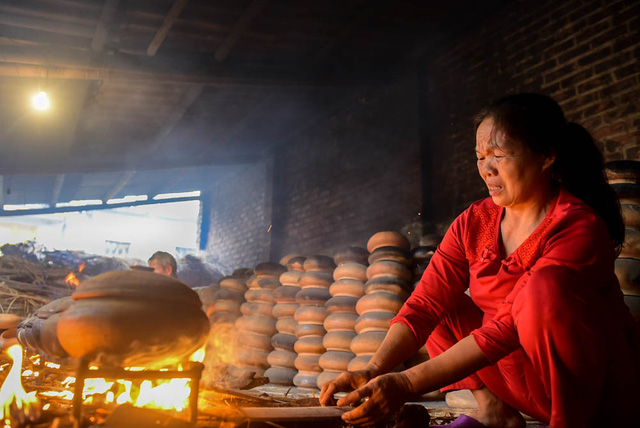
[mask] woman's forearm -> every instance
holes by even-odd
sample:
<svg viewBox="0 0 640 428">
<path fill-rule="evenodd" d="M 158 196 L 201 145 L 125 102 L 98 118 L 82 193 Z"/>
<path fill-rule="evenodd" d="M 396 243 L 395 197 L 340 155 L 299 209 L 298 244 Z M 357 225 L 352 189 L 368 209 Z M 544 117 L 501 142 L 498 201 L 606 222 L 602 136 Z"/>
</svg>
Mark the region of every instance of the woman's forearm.
<svg viewBox="0 0 640 428">
<path fill-rule="evenodd" d="M 400 323 L 394 323 L 390 328 L 382 343 L 368 364 L 367 369 L 372 371 L 373 375 L 375 376 L 389 372 L 415 354 L 418 348 L 413 333 L 404 325 Z"/>
<path fill-rule="evenodd" d="M 489 363 L 472 336 L 468 336 L 449 349 L 436 357 L 404 371 L 410 382 L 413 394 L 422 394 L 436 390 L 462 379 L 489 365 Z"/>
</svg>

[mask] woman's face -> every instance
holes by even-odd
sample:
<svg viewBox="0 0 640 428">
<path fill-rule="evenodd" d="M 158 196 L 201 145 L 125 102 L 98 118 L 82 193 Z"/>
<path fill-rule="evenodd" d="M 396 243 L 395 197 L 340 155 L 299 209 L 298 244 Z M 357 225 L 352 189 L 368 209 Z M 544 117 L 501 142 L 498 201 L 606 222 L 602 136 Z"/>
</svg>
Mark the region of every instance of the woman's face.
<svg viewBox="0 0 640 428">
<path fill-rule="evenodd" d="M 550 179 L 549 171 L 554 159 L 533 152 L 522 143 L 508 139 L 503 131 L 493 132 L 493 118 L 486 118 L 477 129 L 476 141 L 477 166 L 481 177 L 485 182 L 488 188 L 490 196 L 497 205 L 511 208 L 521 207 L 539 201 L 541 195 L 548 190 Z"/>
</svg>

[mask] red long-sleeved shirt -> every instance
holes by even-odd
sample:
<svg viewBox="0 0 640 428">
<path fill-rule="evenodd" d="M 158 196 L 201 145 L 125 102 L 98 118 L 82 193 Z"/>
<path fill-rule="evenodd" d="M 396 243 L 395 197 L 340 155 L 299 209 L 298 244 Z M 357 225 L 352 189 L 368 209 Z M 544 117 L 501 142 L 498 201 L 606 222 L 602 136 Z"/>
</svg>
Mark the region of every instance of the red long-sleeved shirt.
<svg viewBox="0 0 640 428">
<path fill-rule="evenodd" d="M 472 333 L 483 354 L 493 364 L 519 347 L 518 333 L 511 314 L 512 303 L 520 288 L 527 281 L 545 280 L 536 273 L 542 267 L 552 265 L 564 266 L 577 272 L 584 287 L 594 287 L 602 298 L 602 304 L 611 306 L 613 313 L 620 313 L 622 323 L 630 322 L 613 267 L 616 254 L 605 224 L 595 212 L 583 202 L 564 190 L 560 190 L 544 220 L 536 229 L 514 252 L 503 259 L 500 253 L 499 239 L 500 223 L 504 210 L 488 198 L 474 203 L 454 221 L 432 259 L 420 282 L 401 310 L 391 323 L 400 322 L 412 331 L 419 347 L 423 345 L 444 314 L 454 306 L 459 295 L 468 289 L 472 300 L 484 312 L 483 325 Z"/>
</svg>

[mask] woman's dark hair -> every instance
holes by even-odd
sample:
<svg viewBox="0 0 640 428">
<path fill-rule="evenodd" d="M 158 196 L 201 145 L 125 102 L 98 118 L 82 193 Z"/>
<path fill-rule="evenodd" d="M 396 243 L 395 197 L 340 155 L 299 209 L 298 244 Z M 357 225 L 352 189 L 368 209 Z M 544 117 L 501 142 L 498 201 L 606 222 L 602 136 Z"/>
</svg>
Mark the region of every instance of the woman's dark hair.
<svg viewBox="0 0 640 428">
<path fill-rule="evenodd" d="M 624 240 L 624 226 L 616 193 L 607 182 L 603 167 L 603 158 L 592 137 L 586 129 L 575 123 L 567 121 L 561 108 L 552 98 L 543 95 L 528 93 L 522 93 L 501 98 L 477 114 L 474 122 L 476 130 L 483 120 L 490 117 L 494 121 L 493 132 L 502 131 L 510 138 L 526 145 L 531 151 L 547 156 L 555 154 L 556 159 L 552 168 L 553 177 L 566 189 L 592 207 L 604 220 L 616 247 L 620 249 Z"/>
</svg>

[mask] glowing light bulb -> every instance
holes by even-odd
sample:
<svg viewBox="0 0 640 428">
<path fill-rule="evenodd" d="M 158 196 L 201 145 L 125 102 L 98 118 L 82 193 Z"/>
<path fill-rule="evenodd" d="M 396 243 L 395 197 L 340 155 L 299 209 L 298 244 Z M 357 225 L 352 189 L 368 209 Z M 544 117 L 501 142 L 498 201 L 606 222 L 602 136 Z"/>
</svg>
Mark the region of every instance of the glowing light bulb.
<svg viewBox="0 0 640 428">
<path fill-rule="evenodd" d="M 50 106 L 50 102 L 47 95 L 45 91 L 41 91 L 33 97 L 32 100 L 33 105 L 35 109 L 42 111 L 47 110 Z"/>
</svg>

